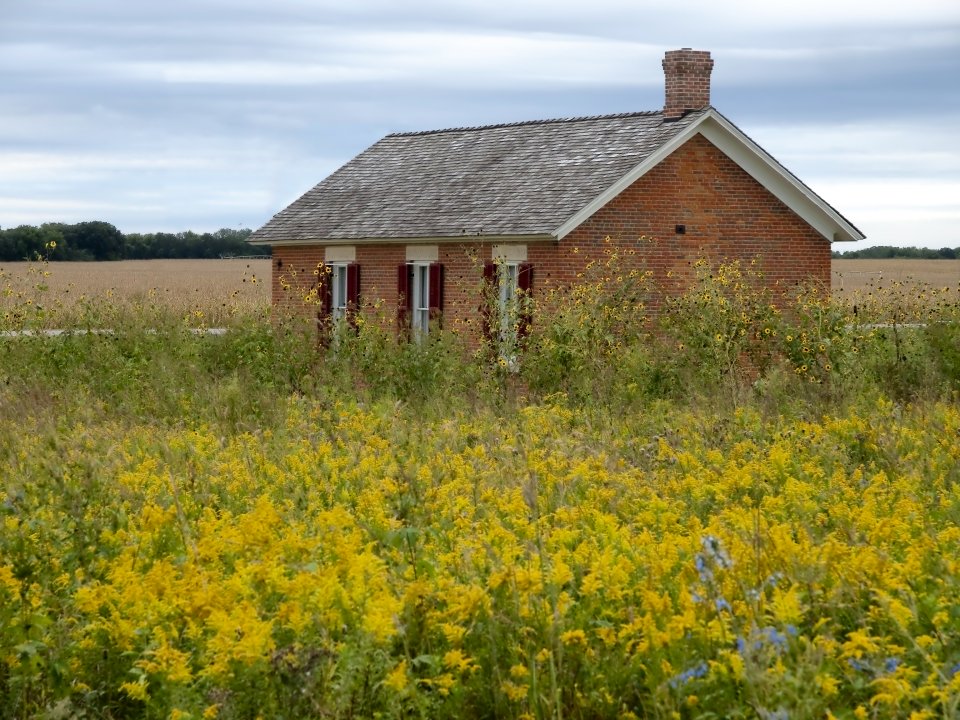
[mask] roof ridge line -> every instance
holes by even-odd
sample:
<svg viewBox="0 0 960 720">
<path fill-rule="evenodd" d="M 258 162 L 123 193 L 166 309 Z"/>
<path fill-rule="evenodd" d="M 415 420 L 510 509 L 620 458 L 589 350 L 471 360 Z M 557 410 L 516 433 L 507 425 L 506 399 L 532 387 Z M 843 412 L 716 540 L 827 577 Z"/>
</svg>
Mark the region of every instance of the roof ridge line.
<svg viewBox="0 0 960 720">
<path fill-rule="evenodd" d="M 613 119 L 635 117 L 650 117 L 661 115 L 663 111 L 636 111 L 597 115 L 520 121 L 474 126 L 467 126 L 418 131 L 405 131 L 390 133 L 383 138 L 420 136 L 452 132 L 479 131 L 484 130 L 527 126 L 576 122 L 607 119 Z"/>
</svg>

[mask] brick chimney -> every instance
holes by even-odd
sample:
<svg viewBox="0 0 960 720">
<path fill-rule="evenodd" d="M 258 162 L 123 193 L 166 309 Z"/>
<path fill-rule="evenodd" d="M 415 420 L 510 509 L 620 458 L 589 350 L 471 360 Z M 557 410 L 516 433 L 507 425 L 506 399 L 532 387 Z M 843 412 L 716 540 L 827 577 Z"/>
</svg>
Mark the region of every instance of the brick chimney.
<svg viewBox="0 0 960 720">
<path fill-rule="evenodd" d="M 666 52 L 662 64 L 665 75 L 665 103 L 663 113 L 665 120 L 676 120 L 683 116 L 686 112 L 703 108 L 710 104 L 710 77 L 714 62 L 711 58 L 709 51 L 699 51 L 688 48 Z"/>
</svg>

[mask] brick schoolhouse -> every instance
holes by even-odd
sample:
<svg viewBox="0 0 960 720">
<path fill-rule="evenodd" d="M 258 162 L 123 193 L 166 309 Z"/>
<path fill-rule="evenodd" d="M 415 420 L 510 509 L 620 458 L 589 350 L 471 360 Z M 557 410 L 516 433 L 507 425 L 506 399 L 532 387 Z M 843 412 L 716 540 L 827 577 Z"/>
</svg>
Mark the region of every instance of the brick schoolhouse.
<svg viewBox="0 0 960 720">
<path fill-rule="evenodd" d="M 664 55 L 665 104 L 662 110 L 388 135 L 340 168 L 257 230 L 250 241 L 273 247 L 272 295 L 275 308 L 336 321 L 366 304 L 395 309 L 401 324 L 422 334 L 437 324 L 473 324 L 481 310 L 478 295 L 487 282 L 503 313 L 514 296 L 572 282 L 590 260 L 601 260 L 609 237 L 637 268 L 652 271 L 655 280 L 669 275 L 688 276 L 691 263 L 701 256 L 715 261 L 758 260 L 768 281 L 782 287 L 811 282 L 830 284 L 831 242 L 864 239 L 860 231 L 710 105 L 710 77 L 713 65 L 709 52 L 681 49 Z"/>
</svg>

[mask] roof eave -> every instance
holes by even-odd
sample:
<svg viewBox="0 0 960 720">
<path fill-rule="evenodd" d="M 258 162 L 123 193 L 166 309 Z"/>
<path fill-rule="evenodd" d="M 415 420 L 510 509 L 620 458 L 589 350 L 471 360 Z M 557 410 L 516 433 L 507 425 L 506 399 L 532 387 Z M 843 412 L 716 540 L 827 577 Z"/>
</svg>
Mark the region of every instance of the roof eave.
<svg viewBox="0 0 960 720">
<path fill-rule="evenodd" d="M 666 142 L 620 179 L 556 229 L 553 233 L 559 240 L 563 238 L 696 134 L 702 135 L 829 241 L 853 241 L 865 239 L 864 234 L 832 207 L 711 106 L 686 128 Z"/>
<path fill-rule="evenodd" d="M 355 238 L 320 237 L 277 240 L 263 240 L 247 241 L 255 245 L 290 246 L 330 246 L 396 244 L 447 244 L 470 243 L 515 243 L 550 242 L 558 240 L 552 233 L 500 234 L 483 233 L 485 234 L 464 234 L 452 236 L 369 237 Z"/>
</svg>

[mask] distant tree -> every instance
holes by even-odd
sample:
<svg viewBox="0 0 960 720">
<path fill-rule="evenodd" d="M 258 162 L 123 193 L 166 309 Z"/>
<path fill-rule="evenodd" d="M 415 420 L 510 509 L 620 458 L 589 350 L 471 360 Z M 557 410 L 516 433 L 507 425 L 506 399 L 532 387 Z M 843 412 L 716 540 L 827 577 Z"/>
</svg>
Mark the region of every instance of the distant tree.
<svg viewBox="0 0 960 720">
<path fill-rule="evenodd" d="M 178 258 L 214 258 L 240 255 L 269 254 L 269 248 L 251 246 L 247 241 L 253 230 L 223 228 L 215 232 L 199 234 L 192 231 L 173 233 L 124 234 L 111 224 L 100 220 L 75 224 L 47 223 L 37 227 L 25 225 L 0 231 L 0 261 L 17 261 L 41 258 L 52 260 L 100 260 Z"/>
<path fill-rule="evenodd" d="M 47 223 L 38 228 L 30 225 L 23 225 L 0 232 L 0 260 L 13 261 L 35 260 L 39 259 L 60 260 L 70 259 L 70 252 L 58 225 Z"/>
<path fill-rule="evenodd" d="M 834 250 L 830 255 L 835 259 L 892 259 L 896 258 L 913 259 L 957 259 L 960 255 L 960 249 L 942 248 L 938 249 L 910 247 L 874 246 L 869 248 L 842 252 Z"/>
<path fill-rule="evenodd" d="M 44 248 L 44 240 L 42 231 L 36 227 L 28 225 L 23 225 L 0 232 L 0 260 L 13 261 L 31 260 L 43 256 Z"/>
<path fill-rule="evenodd" d="M 269 249 L 264 250 L 260 247 L 250 245 L 247 241 L 252 234 L 252 229 L 236 229 L 222 228 L 214 233 L 204 235 L 204 244 L 211 249 L 211 257 L 218 257 L 234 255 L 269 254 Z"/>
<path fill-rule="evenodd" d="M 136 233 L 126 234 L 125 251 L 125 259 L 148 259 L 152 257 L 151 253 L 151 249 L 152 236 Z"/>
<path fill-rule="evenodd" d="M 88 252 L 96 260 L 118 260 L 124 258 L 125 237 L 114 225 L 103 221 L 92 221 L 63 226 L 63 234 L 68 244 L 75 249 Z"/>
</svg>

